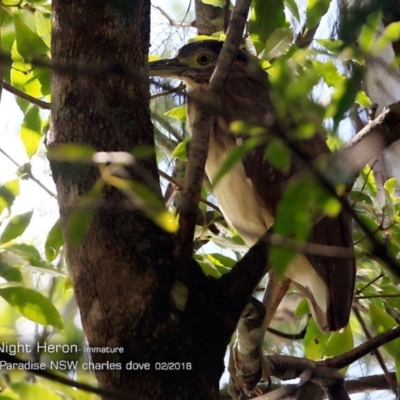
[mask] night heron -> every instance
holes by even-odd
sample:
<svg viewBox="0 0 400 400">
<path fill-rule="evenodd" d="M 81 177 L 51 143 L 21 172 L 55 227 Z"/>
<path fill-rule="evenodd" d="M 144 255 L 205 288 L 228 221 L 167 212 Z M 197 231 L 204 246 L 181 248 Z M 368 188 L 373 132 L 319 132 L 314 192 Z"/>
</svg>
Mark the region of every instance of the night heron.
<svg viewBox="0 0 400 400">
<path fill-rule="evenodd" d="M 304 168 L 304 163 L 293 155 L 289 172 L 285 173 L 275 167 L 265 159 L 265 144 L 252 150 L 223 177 L 216 186 L 214 192 L 225 217 L 229 224 L 237 230 L 248 246 L 252 246 L 266 231 L 273 223 L 277 205 L 290 178 Z M 242 50 L 238 50 L 221 93 L 221 109 L 212 118 L 208 155 L 205 170 L 211 182 L 216 175 L 230 150 L 243 143 L 243 137 L 239 137 L 230 132 L 230 123 L 239 120 L 255 125 L 265 125 L 266 120 L 274 111 L 270 96 L 269 84 L 267 75 L 252 58 Z M 312 316 L 323 331 L 339 330 L 347 325 L 351 309 L 355 280 L 355 257 L 328 257 L 319 255 L 299 254 L 284 273 L 308 299 Z M 150 63 L 150 75 L 173 78 L 183 81 L 189 90 L 187 109 L 189 126 L 193 123 L 202 95 L 206 89 L 217 62 L 223 42 L 214 40 L 204 40 L 190 43 L 182 47 L 175 58 L 155 61 Z M 344 210 L 335 218 L 323 217 L 313 227 L 308 242 L 322 245 L 346 248 L 352 254 L 353 247 L 351 221 L 350 215 Z M 295 142 L 313 159 L 330 152 L 321 134 L 312 138 Z"/>
</svg>

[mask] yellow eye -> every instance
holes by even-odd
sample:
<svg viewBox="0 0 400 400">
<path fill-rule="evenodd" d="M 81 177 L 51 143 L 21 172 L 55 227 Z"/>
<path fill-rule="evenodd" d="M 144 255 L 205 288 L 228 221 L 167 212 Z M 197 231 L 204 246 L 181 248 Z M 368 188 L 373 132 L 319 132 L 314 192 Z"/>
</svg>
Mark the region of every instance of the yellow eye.
<svg viewBox="0 0 400 400">
<path fill-rule="evenodd" d="M 201 65 L 207 65 L 211 60 L 211 56 L 207 53 L 201 53 L 197 58 L 197 62 Z"/>
</svg>

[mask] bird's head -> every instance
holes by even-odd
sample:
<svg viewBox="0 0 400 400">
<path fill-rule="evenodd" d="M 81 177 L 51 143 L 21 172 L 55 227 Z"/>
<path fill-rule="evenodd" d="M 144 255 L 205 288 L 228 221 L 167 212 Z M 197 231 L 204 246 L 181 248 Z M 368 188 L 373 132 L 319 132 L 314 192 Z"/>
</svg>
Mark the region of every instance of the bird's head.
<svg viewBox="0 0 400 400">
<path fill-rule="evenodd" d="M 180 49 L 175 57 L 171 59 L 163 59 L 155 61 L 149 63 L 150 76 L 155 76 L 178 79 L 183 81 L 190 87 L 199 84 L 207 84 L 209 81 L 216 65 L 218 57 L 223 45 L 223 41 L 211 40 L 204 40 L 190 43 L 185 45 Z M 239 62 L 247 65 L 249 58 L 243 51 L 239 50 L 236 55 L 235 63 Z"/>
</svg>

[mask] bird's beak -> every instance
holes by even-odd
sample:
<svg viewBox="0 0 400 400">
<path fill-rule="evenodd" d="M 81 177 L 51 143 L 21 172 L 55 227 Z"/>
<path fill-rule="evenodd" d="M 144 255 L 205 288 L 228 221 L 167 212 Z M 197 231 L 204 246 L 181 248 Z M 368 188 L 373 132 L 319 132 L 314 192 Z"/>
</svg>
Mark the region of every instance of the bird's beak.
<svg viewBox="0 0 400 400">
<path fill-rule="evenodd" d="M 178 77 L 188 66 L 187 64 L 180 62 L 178 58 L 174 58 L 170 59 L 165 59 L 149 62 L 149 76 L 170 77 Z"/>
</svg>

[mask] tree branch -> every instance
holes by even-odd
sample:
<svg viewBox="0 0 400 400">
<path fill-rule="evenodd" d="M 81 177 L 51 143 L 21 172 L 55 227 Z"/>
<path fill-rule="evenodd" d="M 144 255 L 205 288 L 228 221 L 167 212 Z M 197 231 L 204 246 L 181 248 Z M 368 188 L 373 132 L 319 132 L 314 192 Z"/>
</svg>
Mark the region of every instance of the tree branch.
<svg viewBox="0 0 400 400">
<path fill-rule="evenodd" d="M 198 110 L 193 124 L 192 139 L 188 157 L 189 161 L 187 167 L 180 211 L 180 226 L 177 237 L 177 244 L 175 252 L 175 256 L 179 259 L 183 260 L 192 256 L 193 248 L 193 237 L 197 210 L 204 174 L 204 169 L 208 151 L 209 137 L 213 120 L 210 115 L 215 108 L 220 109 L 219 103 L 221 90 L 241 40 L 251 0 L 242 0 L 237 2 L 235 7 L 227 34 L 227 38 L 223 46 L 215 69 L 213 73 L 206 91 L 198 105 Z"/>
<path fill-rule="evenodd" d="M 51 104 L 47 102 L 41 100 L 29 95 L 26 93 L 16 88 L 4 81 L 2 81 L 2 86 L 3 84 L 4 89 L 13 94 L 43 109 L 50 110 L 51 106 Z"/>
<path fill-rule="evenodd" d="M 271 364 L 271 374 L 276 377 L 283 380 L 294 379 L 298 377 L 302 372 L 309 369 L 313 371 L 313 378 L 326 378 L 328 377 L 336 379 L 342 376 L 335 371 L 337 370 L 346 367 L 383 345 L 391 341 L 400 337 L 400 325 L 371 339 L 350 351 L 335 357 L 325 359 L 319 361 L 315 361 L 302 358 L 289 356 L 271 355 L 266 356 L 267 361 Z"/>
</svg>

